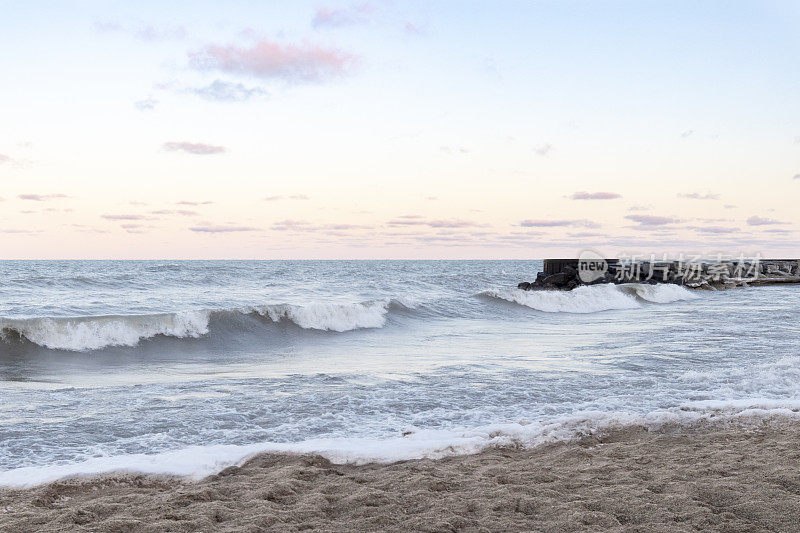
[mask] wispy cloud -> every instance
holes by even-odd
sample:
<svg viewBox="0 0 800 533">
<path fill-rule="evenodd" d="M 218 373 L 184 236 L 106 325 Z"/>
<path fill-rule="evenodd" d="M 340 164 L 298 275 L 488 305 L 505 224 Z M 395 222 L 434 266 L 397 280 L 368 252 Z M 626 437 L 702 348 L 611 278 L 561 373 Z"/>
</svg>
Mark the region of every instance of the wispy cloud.
<svg viewBox="0 0 800 533">
<path fill-rule="evenodd" d="M 334 8 L 318 7 L 311 24 L 316 28 L 331 27 L 336 27 L 359 24 L 368 21 L 373 10 L 371 5 L 367 3 L 363 3 L 344 8 Z"/>
<path fill-rule="evenodd" d="M 748 225 L 755 226 L 780 225 L 783 225 L 788 223 L 772 219 L 759 216 L 755 215 L 750 217 L 746 221 Z"/>
<path fill-rule="evenodd" d="M 652 226 L 656 227 L 677 223 L 681 221 L 673 217 L 667 216 L 643 215 L 628 215 L 624 218 L 635 222 L 643 226 Z"/>
<path fill-rule="evenodd" d="M 201 143 L 183 142 L 167 142 L 162 145 L 164 150 L 171 151 L 180 151 L 197 155 L 208 155 L 226 153 L 227 149 L 222 146 L 218 146 Z"/>
<path fill-rule="evenodd" d="M 792 179 L 795 180 L 800 180 L 800 173 L 796 174 L 795 174 Z"/>
<path fill-rule="evenodd" d="M 314 45 L 285 45 L 265 39 L 249 47 L 210 45 L 201 51 L 190 54 L 191 65 L 202 70 L 216 70 L 233 74 L 252 76 L 265 79 L 277 79 L 293 82 L 308 82 L 319 81 L 343 75 L 355 60 L 354 56 L 335 49 Z"/>
<path fill-rule="evenodd" d="M 204 226 L 196 226 L 188 228 L 190 231 L 204 233 L 219 233 L 244 232 L 259 231 L 259 228 L 244 226 L 213 225 L 206 225 Z"/>
<path fill-rule="evenodd" d="M 410 217 L 401 217 L 388 221 L 388 226 L 425 226 L 433 228 L 456 228 L 477 227 L 482 226 L 474 221 L 459 219 L 423 220 L 416 217 Z"/>
<path fill-rule="evenodd" d="M 692 193 L 678 193 L 677 197 L 686 199 L 703 200 L 718 200 L 720 196 L 719 194 L 710 193 L 710 192 L 703 194 L 694 192 Z"/>
<path fill-rule="evenodd" d="M 532 149 L 536 154 L 540 156 L 545 157 L 550 154 L 554 147 L 549 143 L 548 143 L 535 147 Z"/>
<path fill-rule="evenodd" d="M 264 201 L 278 201 L 286 199 L 291 200 L 310 200 L 310 197 L 304 194 L 295 194 L 287 196 L 278 195 L 268 196 L 264 198 Z"/>
<path fill-rule="evenodd" d="M 289 219 L 276 222 L 272 225 L 271 229 L 275 231 L 300 232 L 306 233 L 319 232 L 324 232 L 328 233 L 335 232 L 343 232 L 353 230 L 357 230 L 372 229 L 372 226 L 352 224 L 313 224 L 304 220 Z"/>
<path fill-rule="evenodd" d="M 535 227 L 539 228 L 550 227 L 576 227 L 597 228 L 601 226 L 597 223 L 589 220 L 581 219 L 528 219 L 520 222 L 518 226 L 525 227 Z"/>
<path fill-rule="evenodd" d="M 0 154 L 0 164 L 7 163 L 8 163 L 12 161 L 12 158 L 6 155 L 2 154 Z"/>
<path fill-rule="evenodd" d="M 311 226 L 310 222 L 302 220 L 287 219 L 273 223 L 272 229 L 278 231 L 284 231 L 298 229 Z"/>
<path fill-rule="evenodd" d="M 151 214 L 158 215 L 169 215 L 192 216 L 198 216 L 201 214 L 195 211 L 178 209 L 179 210 L 155 210 L 150 212 Z"/>
<path fill-rule="evenodd" d="M 19 229 L 0 229 L 0 233 L 9 234 L 25 234 L 23 235 L 36 234 L 41 233 L 41 230 Z"/>
<path fill-rule="evenodd" d="M 22 200 L 33 201 L 46 201 L 54 199 L 68 198 L 68 196 L 64 194 L 58 193 L 52 194 L 21 194 L 17 197 Z"/>
<path fill-rule="evenodd" d="M 173 40 L 180 40 L 185 38 L 187 34 L 186 30 L 181 26 L 158 26 L 146 25 L 132 26 L 110 21 L 97 21 L 94 25 L 96 31 L 102 33 L 125 33 L 140 40 L 151 42 Z"/>
<path fill-rule="evenodd" d="M 142 220 L 146 218 L 145 216 L 137 214 L 104 214 L 100 216 L 106 220 L 117 221 L 121 221 Z"/>
<path fill-rule="evenodd" d="M 463 147 L 453 147 L 442 145 L 444 146 L 440 146 L 440 151 L 450 154 L 457 153 L 466 154 L 470 152 L 469 148 Z"/>
<path fill-rule="evenodd" d="M 248 87 L 241 83 L 229 82 L 217 79 L 210 84 L 204 87 L 189 89 L 189 91 L 204 99 L 209 101 L 228 102 L 240 102 L 249 100 L 255 97 L 264 97 L 268 96 L 268 92 L 260 87 Z"/>
<path fill-rule="evenodd" d="M 623 196 L 621 194 L 610 192 L 594 192 L 592 193 L 584 191 L 579 191 L 572 194 L 570 198 L 574 200 L 608 200 L 621 198 Z"/>
<path fill-rule="evenodd" d="M 148 97 L 148 98 L 134 102 L 134 107 L 140 111 L 144 111 L 153 110 L 157 104 L 159 102 L 152 97 Z"/>
<path fill-rule="evenodd" d="M 411 22 L 405 22 L 403 26 L 403 27 L 406 33 L 416 35 L 418 35 L 422 33 L 422 29 L 417 25 Z"/>
<path fill-rule="evenodd" d="M 736 233 L 741 231 L 739 228 L 730 226 L 694 226 L 689 228 L 696 231 L 700 233 L 709 234 L 727 234 Z"/>
<path fill-rule="evenodd" d="M 174 203 L 176 204 L 174 205 L 185 205 L 190 206 L 207 205 L 215 203 L 212 201 L 192 201 L 182 200 Z"/>
<path fill-rule="evenodd" d="M 650 206 L 640 205 L 633 205 L 628 208 L 628 211 L 647 211 L 651 209 L 651 207 Z"/>
<path fill-rule="evenodd" d="M 682 138 L 687 138 L 692 135 L 695 131 L 694 129 L 689 129 L 682 132 L 681 135 Z"/>
</svg>

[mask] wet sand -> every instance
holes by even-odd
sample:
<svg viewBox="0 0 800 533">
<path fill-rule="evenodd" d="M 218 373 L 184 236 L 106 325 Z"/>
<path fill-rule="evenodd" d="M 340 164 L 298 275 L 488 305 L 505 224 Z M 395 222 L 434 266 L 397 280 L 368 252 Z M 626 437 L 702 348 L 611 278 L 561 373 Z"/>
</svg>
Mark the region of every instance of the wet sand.
<svg viewBox="0 0 800 533">
<path fill-rule="evenodd" d="M 541 531 L 800 531 L 800 425 L 785 418 L 739 427 L 706 427 L 648 432 L 638 427 L 619 428 L 602 436 L 588 436 L 577 442 L 548 445 L 529 450 L 510 448 L 491 449 L 476 455 L 401 462 L 387 465 L 334 465 L 321 457 L 266 454 L 198 482 L 170 478 L 124 474 L 65 480 L 28 490 L 0 490 L 0 531 L 292 531 L 296 530 Z"/>
</svg>

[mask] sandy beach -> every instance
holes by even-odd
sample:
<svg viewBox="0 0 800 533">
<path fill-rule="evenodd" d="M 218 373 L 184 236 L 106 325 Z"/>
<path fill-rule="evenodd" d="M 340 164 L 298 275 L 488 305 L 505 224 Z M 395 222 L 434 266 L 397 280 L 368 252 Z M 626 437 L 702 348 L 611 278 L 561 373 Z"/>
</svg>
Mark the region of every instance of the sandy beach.
<svg viewBox="0 0 800 533">
<path fill-rule="evenodd" d="M 772 418 L 768 422 L 667 429 L 651 433 L 639 427 L 622 427 L 603 435 L 588 436 L 579 441 L 541 446 L 534 449 L 499 448 L 472 455 L 433 460 L 411 460 L 392 464 L 336 465 L 319 456 L 264 454 L 198 482 L 160 477 L 125 474 L 64 480 L 27 490 L 0 491 L 0 531 L 197 531 L 328 530 L 508 531 L 515 530 L 560 531 L 606 530 L 629 531 L 797 531 L 800 525 L 800 426 L 788 419 Z"/>
</svg>

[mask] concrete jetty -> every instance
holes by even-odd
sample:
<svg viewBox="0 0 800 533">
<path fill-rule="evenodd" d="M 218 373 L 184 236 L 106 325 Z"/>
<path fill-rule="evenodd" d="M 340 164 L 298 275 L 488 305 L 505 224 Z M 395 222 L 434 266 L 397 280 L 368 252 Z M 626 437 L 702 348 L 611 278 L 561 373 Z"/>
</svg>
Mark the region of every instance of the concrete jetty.
<svg viewBox="0 0 800 533">
<path fill-rule="evenodd" d="M 764 259 L 756 258 L 728 260 L 663 260 L 607 259 L 594 255 L 577 259 L 544 259 L 542 272 L 538 273 L 534 281 L 520 283 L 517 288 L 525 290 L 570 290 L 582 285 L 609 283 L 672 283 L 696 289 L 719 290 L 738 287 L 793 283 L 800 284 L 800 259 Z"/>
</svg>

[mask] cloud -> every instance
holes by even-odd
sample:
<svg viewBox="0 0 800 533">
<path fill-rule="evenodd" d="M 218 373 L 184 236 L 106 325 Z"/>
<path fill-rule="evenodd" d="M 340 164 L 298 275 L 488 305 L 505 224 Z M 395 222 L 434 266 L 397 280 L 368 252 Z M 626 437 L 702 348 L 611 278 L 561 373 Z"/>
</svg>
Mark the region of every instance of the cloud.
<svg viewBox="0 0 800 533">
<path fill-rule="evenodd" d="M 444 152 L 449 154 L 457 152 L 462 154 L 466 154 L 470 152 L 469 148 L 463 147 L 456 147 L 444 146 L 440 146 L 440 151 Z"/>
<path fill-rule="evenodd" d="M 528 219 L 520 222 L 518 226 L 525 227 L 576 227 L 597 228 L 601 226 L 593 221 L 583 219 L 559 220 L 533 219 Z"/>
<path fill-rule="evenodd" d="M 553 147 L 551 144 L 547 143 L 546 144 L 536 147 L 533 148 L 534 153 L 535 153 L 540 156 L 545 157 L 552 151 Z"/>
<path fill-rule="evenodd" d="M 192 206 L 205 205 L 212 204 L 215 202 L 211 201 L 190 201 L 183 200 L 176 202 L 175 205 L 185 205 Z"/>
<path fill-rule="evenodd" d="M 218 79 L 206 86 L 198 88 L 190 89 L 189 91 L 204 99 L 209 101 L 228 102 L 240 102 L 248 100 L 254 97 L 268 96 L 267 90 L 257 87 L 248 87 L 240 83 L 228 82 Z"/>
<path fill-rule="evenodd" d="M 737 206 L 732 204 L 725 204 L 723 207 L 726 209 L 733 209 L 737 208 Z"/>
<path fill-rule="evenodd" d="M 142 215 L 132 214 L 104 214 L 100 217 L 109 220 L 113 221 L 136 220 L 142 220 L 146 218 L 146 217 Z"/>
<path fill-rule="evenodd" d="M 318 7 L 312 22 L 312 26 L 316 28 L 332 27 L 336 27 L 359 24 L 367 22 L 372 12 L 372 6 L 366 2 L 345 8 L 332 8 Z"/>
<path fill-rule="evenodd" d="M 677 223 L 681 221 L 673 217 L 662 216 L 646 215 L 629 215 L 624 218 L 634 221 L 643 226 L 662 226 Z"/>
<path fill-rule="evenodd" d="M 147 26 L 142 26 L 133 31 L 134 36 L 142 40 L 147 41 L 181 40 L 186 37 L 186 30 L 180 26 L 161 27 Z"/>
<path fill-rule="evenodd" d="M 280 195 L 269 196 L 264 198 L 264 201 L 277 201 L 285 199 L 294 200 L 310 200 L 309 196 L 302 194 L 294 194 L 287 197 Z"/>
<path fill-rule="evenodd" d="M 168 215 L 175 214 L 183 216 L 197 216 L 201 215 L 197 211 L 185 210 L 178 209 L 180 210 L 157 210 L 149 212 L 155 215 Z"/>
<path fill-rule="evenodd" d="M 285 45 L 265 39 L 250 47 L 224 46 L 215 45 L 207 46 L 204 50 L 190 54 L 191 65 L 202 70 L 216 70 L 233 74 L 247 75 L 265 79 L 279 79 L 292 82 L 308 82 L 319 81 L 344 75 L 356 58 L 336 49 L 307 44 L 301 45 Z"/>
<path fill-rule="evenodd" d="M 702 194 L 695 192 L 693 193 L 678 193 L 677 197 L 686 199 L 705 200 L 719 200 L 719 194 L 709 193 Z"/>
<path fill-rule="evenodd" d="M 651 207 L 650 206 L 638 205 L 633 205 L 628 208 L 628 211 L 647 211 L 651 209 Z"/>
<path fill-rule="evenodd" d="M 800 180 L 800 172 L 799 174 L 795 174 L 792 179 L 795 180 Z"/>
<path fill-rule="evenodd" d="M 297 229 L 305 227 L 310 226 L 310 222 L 302 220 L 296 220 L 288 219 L 281 221 L 275 222 L 272 228 L 273 230 L 282 231 Z"/>
<path fill-rule="evenodd" d="M 107 21 L 98 21 L 94 23 L 95 31 L 103 33 L 126 33 L 140 40 L 151 42 L 170 40 L 179 40 L 186 37 L 186 30 L 180 26 L 173 26 L 157 27 L 148 25 L 135 27 L 131 26 L 126 26 L 119 23 Z"/>
<path fill-rule="evenodd" d="M 134 102 L 134 107 L 140 111 L 144 111 L 153 110 L 158 102 L 158 101 L 151 97 Z"/>
<path fill-rule="evenodd" d="M 69 197 L 64 194 L 57 193 L 53 194 L 21 194 L 17 197 L 22 200 L 35 201 L 47 201 L 52 199 L 67 198 Z"/>
<path fill-rule="evenodd" d="M 144 225 L 135 223 L 125 223 L 120 225 L 120 227 L 129 233 L 144 233 L 144 228 L 147 228 Z"/>
<path fill-rule="evenodd" d="M 748 225 L 754 226 L 777 225 L 781 225 L 788 223 L 780 221 L 774 219 L 766 218 L 754 215 L 750 217 L 746 221 Z"/>
<path fill-rule="evenodd" d="M 460 219 L 436 220 L 423 220 L 417 217 L 410 216 L 406 216 L 391 220 L 387 224 L 390 226 L 425 226 L 433 228 L 455 228 L 478 227 L 481 225 L 472 221 Z"/>
<path fill-rule="evenodd" d="M 258 228 L 243 226 L 208 225 L 203 226 L 196 226 L 188 228 L 190 231 L 204 233 L 218 233 L 241 232 L 260 231 Z"/>
<path fill-rule="evenodd" d="M 271 229 L 275 231 L 281 231 L 304 232 L 308 233 L 321 231 L 330 233 L 362 229 L 372 229 L 372 226 L 349 224 L 332 224 L 314 225 L 307 221 L 303 220 L 298 220 L 289 219 L 280 221 L 274 223 Z"/>
<path fill-rule="evenodd" d="M 575 233 L 567 233 L 568 237 L 573 238 L 588 238 L 601 237 L 605 237 L 606 235 L 601 233 L 585 232 L 579 232 Z"/>
<path fill-rule="evenodd" d="M 420 27 L 411 22 L 405 22 L 404 27 L 403 25 L 405 32 L 411 34 L 418 35 L 422 33 L 422 31 Z"/>
<path fill-rule="evenodd" d="M 682 132 L 681 135 L 682 138 L 687 138 L 692 135 L 695 131 L 694 129 L 690 129 Z"/>
<path fill-rule="evenodd" d="M 11 162 L 12 161 L 11 157 L 8 156 L 3 154 L 0 154 L 0 164 L 5 163 Z"/>
<path fill-rule="evenodd" d="M 571 195 L 571 199 L 576 200 L 607 200 L 621 198 L 622 196 L 621 194 L 610 192 L 597 192 L 591 193 L 583 191 L 579 191 Z"/>
<path fill-rule="evenodd" d="M 721 226 L 703 226 L 699 227 L 691 227 L 688 229 L 692 229 L 700 233 L 713 234 L 727 234 L 736 233 L 740 231 L 740 229 L 735 227 Z"/>
<path fill-rule="evenodd" d="M 41 232 L 40 230 L 20 229 L 0 229 L 0 233 L 11 234 L 36 234 Z"/>
<path fill-rule="evenodd" d="M 167 142 L 162 145 L 164 150 L 171 151 L 182 151 L 188 153 L 199 155 L 206 155 L 226 153 L 227 149 L 221 146 L 216 146 L 202 143 L 180 142 Z"/>
</svg>

